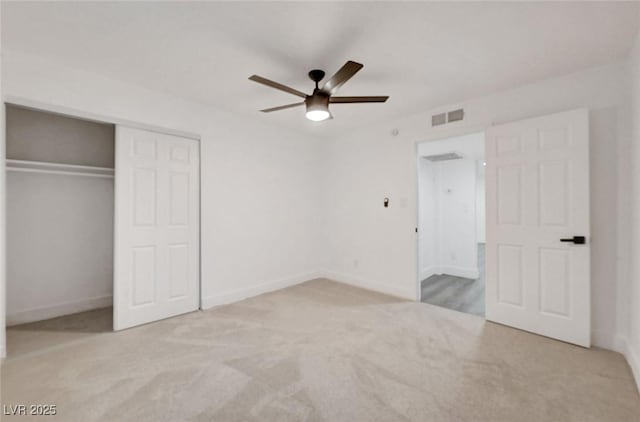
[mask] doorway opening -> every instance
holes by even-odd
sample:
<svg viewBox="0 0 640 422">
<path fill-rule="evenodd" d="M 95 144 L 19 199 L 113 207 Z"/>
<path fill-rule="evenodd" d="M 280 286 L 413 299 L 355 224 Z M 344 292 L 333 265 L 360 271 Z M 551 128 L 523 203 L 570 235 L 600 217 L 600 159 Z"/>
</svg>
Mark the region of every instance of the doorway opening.
<svg viewBox="0 0 640 422">
<path fill-rule="evenodd" d="M 485 137 L 483 132 L 418 144 L 418 258 L 419 290 L 421 302 L 483 317 L 485 316 L 485 165 Z"/>
<path fill-rule="evenodd" d="M 6 317 L 8 358 L 20 356 L 100 333 L 112 331 L 113 309 L 113 239 L 115 126 L 7 104 L 6 109 L 6 188 L 7 300 Z"/>
</svg>

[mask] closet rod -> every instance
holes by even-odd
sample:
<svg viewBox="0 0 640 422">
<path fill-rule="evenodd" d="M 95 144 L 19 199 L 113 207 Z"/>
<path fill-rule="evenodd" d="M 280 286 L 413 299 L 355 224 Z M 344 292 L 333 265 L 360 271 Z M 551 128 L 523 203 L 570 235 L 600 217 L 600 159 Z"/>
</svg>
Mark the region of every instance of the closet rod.
<svg viewBox="0 0 640 422">
<path fill-rule="evenodd" d="M 62 175 L 105 178 L 114 178 L 114 169 L 105 167 L 87 166 L 36 161 L 6 159 L 6 167 L 7 171 L 24 172 L 57 175 Z"/>
</svg>

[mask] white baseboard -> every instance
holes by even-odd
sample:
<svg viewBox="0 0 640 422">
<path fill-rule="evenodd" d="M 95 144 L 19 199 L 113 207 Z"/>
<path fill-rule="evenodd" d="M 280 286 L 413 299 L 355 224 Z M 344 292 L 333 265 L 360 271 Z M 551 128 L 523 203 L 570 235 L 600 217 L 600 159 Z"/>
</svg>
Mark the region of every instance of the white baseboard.
<svg viewBox="0 0 640 422">
<path fill-rule="evenodd" d="M 433 266 L 421 270 L 420 273 L 420 280 L 425 280 L 425 279 L 437 274 L 440 274 L 437 267 Z"/>
<path fill-rule="evenodd" d="M 625 356 L 627 362 L 631 369 L 639 394 L 640 394 L 640 355 L 636 349 L 631 344 L 627 338 L 619 335 L 612 335 L 601 330 L 592 330 L 592 343 L 593 345 L 601 348 L 611 350 L 620 353 Z"/>
<path fill-rule="evenodd" d="M 416 290 L 410 292 L 381 283 L 371 282 L 352 275 L 345 274 L 328 271 L 315 271 L 275 281 L 269 282 L 243 289 L 239 289 L 216 295 L 207 296 L 202 298 L 202 309 L 208 309 L 217 306 L 228 304 L 269 292 L 281 289 L 319 278 L 325 278 L 346 284 L 386 294 L 404 299 L 412 300 L 416 300 Z"/>
<path fill-rule="evenodd" d="M 633 377 L 634 377 L 639 394 L 640 394 L 640 351 L 634 348 L 634 347 L 628 339 L 629 338 L 620 338 L 619 341 L 622 351 L 621 353 L 625 356 L 627 362 L 631 369 Z"/>
<path fill-rule="evenodd" d="M 113 306 L 113 299 L 111 295 L 89 298 L 76 301 L 25 310 L 6 315 L 6 325 L 10 326 L 43 320 L 90 310 Z"/>
<path fill-rule="evenodd" d="M 592 345 L 601 348 L 605 349 L 610 350 L 624 354 L 626 345 L 624 339 L 617 335 L 608 332 L 603 330 L 592 330 L 591 335 L 591 341 Z"/>
<path fill-rule="evenodd" d="M 374 291 L 396 297 L 413 301 L 417 300 L 417 285 L 414 285 L 412 290 L 403 289 L 388 285 L 389 284 L 368 280 L 370 279 L 364 279 L 353 275 L 328 271 L 323 271 L 322 274 L 323 278 L 327 278 L 339 282 L 361 288 Z"/>
<path fill-rule="evenodd" d="M 462 267 L 449 266 L 445 267 L 440 267 L 440 274 L 445 274 L 460 277 L 472 279 L 477 279 L 479 276 L 479 271 L 477 267 Z"/>
<path fill-rule="evenodd" d="M 299 284 L 313 279 L 322 277 L 321 272 L 311 272 L 285 278 L 280 280 L 273 281 L 242 289 L 238 289 L 215 295 L 207 296 L 202 298 L 202 309 L 207 309 L 212 307 L 231 303 L 273 291 Z"/>
</svg>

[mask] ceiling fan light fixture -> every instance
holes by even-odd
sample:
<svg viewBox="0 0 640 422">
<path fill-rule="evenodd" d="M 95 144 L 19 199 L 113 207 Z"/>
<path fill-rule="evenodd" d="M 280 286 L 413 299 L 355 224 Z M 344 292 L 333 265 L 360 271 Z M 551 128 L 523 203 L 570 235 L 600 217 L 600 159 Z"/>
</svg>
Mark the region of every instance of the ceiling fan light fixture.
<svg viewBox="0 0 640 422">
<path fill-rule="evenodd" d="M 321 109 L 313 110 L 309 110 L 309 108 L 306 112 L 305 117 L 309 120 L 319 122 L 327 119 L 331 116 L 328 110 L 319 110 Z"/>
<path fill-rule="evenodd" d="M 306 113 L 305 115 L 308 120 L 319 122 L 327 119 L 331 116 L 328 109 L 329 101 L 329 97 L 325 95 L 314 93 L 314 95 L 307 97 L 305 101 L 306 107 Z"/>
</svg>

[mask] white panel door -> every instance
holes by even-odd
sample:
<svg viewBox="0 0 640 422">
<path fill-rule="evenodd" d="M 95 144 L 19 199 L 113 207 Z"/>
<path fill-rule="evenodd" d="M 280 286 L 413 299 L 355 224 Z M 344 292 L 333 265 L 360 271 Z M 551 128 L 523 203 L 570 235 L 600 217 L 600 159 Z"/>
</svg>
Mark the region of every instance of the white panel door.
<svg viewBox="0 0 640 422">
<path fill-rule="evenodd" d="M 199 305 L 199 141 L 155 132 L 118 126 L 116 132 L 115 209 L 114 329 L 118 330 L 196 310 Z"/>
<path fill-rule="evenodd" d="M 487 133 L 486 153 L 487 169 L 486 319 L 586 347 L 590 346 L 589 149 L 588 110 L 582 109 L 490 127 Z M 571 242 L 575 236 L 584 236 L 585 244 Z"/>
</svg>

